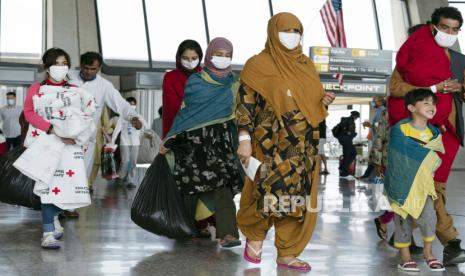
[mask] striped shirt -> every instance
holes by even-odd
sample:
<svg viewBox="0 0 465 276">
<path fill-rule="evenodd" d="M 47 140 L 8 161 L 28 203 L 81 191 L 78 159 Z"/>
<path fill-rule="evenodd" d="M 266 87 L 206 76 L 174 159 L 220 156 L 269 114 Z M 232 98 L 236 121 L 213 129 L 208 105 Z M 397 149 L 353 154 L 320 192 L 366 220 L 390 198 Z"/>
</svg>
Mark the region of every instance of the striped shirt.
<svg viewBox="0 0 465 276">
<path fill-rule="evenodd" d="M 21 135 L 21 128 L 19 122 L 19 118 L 22 112 L 22 107 L 20 106 L 15 106 L 11 107 L 7 106 L 3 106 L 5 107 L 0 108 L 0 120 L 2 121 L 3 125 L 2 130 L 6 138 L 13 138 L 17 137 Z"/>
</svg>

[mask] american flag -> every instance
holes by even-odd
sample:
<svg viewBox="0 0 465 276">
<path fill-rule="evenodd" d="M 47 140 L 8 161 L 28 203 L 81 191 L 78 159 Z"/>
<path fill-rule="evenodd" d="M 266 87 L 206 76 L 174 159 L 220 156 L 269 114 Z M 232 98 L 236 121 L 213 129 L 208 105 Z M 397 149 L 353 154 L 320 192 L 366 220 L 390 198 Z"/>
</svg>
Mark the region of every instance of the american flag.
<svg viewBox="0 0 465 276">
<path fill-rule="evenodd" d="M 325 27 L 327 36 L 330 43 L 332 47 L 339 47 L 343 48 L 347 47 L 344 28 L 342 6 L 342 0 L 327 0 L 323 6 L 320 10 L 320 14 L 322 18 L 323 23 Z M 336 77 L 341 85 L 342 83 L 342 74 L 337 74 Z"/>
</svg>

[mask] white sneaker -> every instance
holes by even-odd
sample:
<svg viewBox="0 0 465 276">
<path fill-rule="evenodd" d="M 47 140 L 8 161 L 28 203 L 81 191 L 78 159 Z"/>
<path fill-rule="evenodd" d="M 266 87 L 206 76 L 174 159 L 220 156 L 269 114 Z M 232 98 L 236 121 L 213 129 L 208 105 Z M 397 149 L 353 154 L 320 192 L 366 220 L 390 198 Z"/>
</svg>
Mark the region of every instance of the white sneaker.
<svg viewBox="0 0 465 276">
<path fill-rule="evenodd" d="M 348 176 L 340 176 L 340 178 L 348 180 L 355 180 L 356 178 L 355 177 L 351 175 L 346 175 Z"/>
<path fill-rule="evenodd" d="M 55 216 L 54 219 L 54 226 L 55 230 L 53 235 L 56 240 L 58 240 L 62 238 L 64 233 L 64 229 L 61 225 L 59 221 L 58 216 Z"/>
<path fill-rule="evenodd" d="M 60 245 L 58 240 L 55 239 L 54 234 L 44 234 L 43 238 L 42 239 L 41 247 L 45 249 L 60 249 Z"/>
</svg>

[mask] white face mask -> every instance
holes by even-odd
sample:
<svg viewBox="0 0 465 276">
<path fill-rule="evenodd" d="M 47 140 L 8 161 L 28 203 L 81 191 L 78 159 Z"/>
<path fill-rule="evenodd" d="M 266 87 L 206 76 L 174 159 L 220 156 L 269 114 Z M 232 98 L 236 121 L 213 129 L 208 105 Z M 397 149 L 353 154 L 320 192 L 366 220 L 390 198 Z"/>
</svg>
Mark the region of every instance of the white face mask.
<svg viewBox="0 0 465 276">
<path fill-rule="evenodd" d="M 131 109 L 136 110 L 136 105 L 130 105 L 130 107 Z"/>
<path fill-rule="evenodd" d="M 435 25 L 434 28 L 436 29 L 437 33 L 434 38 L 438 45 L 445 48 L 450 47 L 455 43 L 458 37 L 458 35 L 454 35 L 448 34 L 437 29 Z"/>
<path fill-rule="evenodd" d="M 7 99 L 7 104 L 10 106 L 14 106 L 16 104 L 16 100 L 12 99 Z"/>
<path fill-rule="evenodd" d="M 60 82 L 64 80 L 65 79 L 67 75 L 69 70 L 68 66 L 65 65 L 63 66 L 54 65 L 49 68 L 49 73 L 50 75 L 55 81 Z"/>
<path fill-rule="evenodd" d="M 301 36 L 299 33 L 295 33 L 279 32 L 279 39 L 283 46 L 290 50 L 294 49 L 300 44 Z"/>
<path fill-rule="evenodd" d="M 214 66 L 218 69 L 225 69 L 231 66 L 231 59 L 232 58 L 228 57 L 212 56 L 211 62 L 212 62 Z"/>
<path fill-rule="evenodd" d="M 186 69 L 191 70 L 195 69 L 199 63 L 199 59 L 196 59 L 189 62 L 189 61 L 182 59 L 181 58 L 181 63 Z"/>
</svg>

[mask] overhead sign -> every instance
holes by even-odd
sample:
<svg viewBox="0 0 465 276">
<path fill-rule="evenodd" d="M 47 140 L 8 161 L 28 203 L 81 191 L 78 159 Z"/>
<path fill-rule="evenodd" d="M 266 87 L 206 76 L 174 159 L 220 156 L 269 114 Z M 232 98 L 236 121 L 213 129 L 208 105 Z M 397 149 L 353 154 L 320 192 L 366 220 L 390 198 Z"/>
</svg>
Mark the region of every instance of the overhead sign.
<svg viewBox="0 0 465 276">
<path fill-rule="evenodd" d="M 367 96 L 367 97 L 379 95 L 386 95 L 387 89 L 387 83 L 385 79 L 368 80 L 363 78 L 353 79 L 344 79 L 343 83 L 340 85 L 337 79 L 329 78 L 321 78 L 321 82 L 325 90 L 334 92 L 340 96 L 346 94 L 349 96 Z"/>
<path fill-rule="evenodd" d="M 393 69 L 393 52 L 385 50 L 358 49 L 346 48 L 317 47 L 310 47 L 310 55 L 315 65 L 318 72 L 323 73 L 338 73 L 354 75 L 361 75 L 368 76 L 372 75 L 379 76 L 387 76 L 391 74 Z"/>
<path fill-rule="evenodd" d="M 0 69 L 0 83 L 5 84 L 12 84 L 25 85 L 30 84 L 36 81 L 38 72 L 37 68 L 21 67 L 6 67 L 1 66 Z"/>
</svg>

